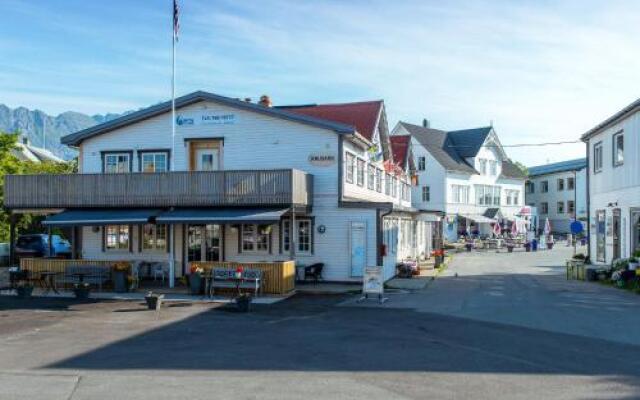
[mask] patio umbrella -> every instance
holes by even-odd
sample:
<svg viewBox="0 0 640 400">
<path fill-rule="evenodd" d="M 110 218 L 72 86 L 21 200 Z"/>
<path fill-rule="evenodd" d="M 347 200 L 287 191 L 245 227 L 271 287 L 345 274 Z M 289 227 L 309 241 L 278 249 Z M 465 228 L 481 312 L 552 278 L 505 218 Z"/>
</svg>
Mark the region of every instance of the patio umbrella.
<svg viewBox="0 0 640 400">
<path fill-rule="evenodd" d="M 545 221 L 544 232 L 545 236 L 548 236 L 551 232 L 551 227 L 550 222 L 548 218 L 547 217 Z"/>
</svg>

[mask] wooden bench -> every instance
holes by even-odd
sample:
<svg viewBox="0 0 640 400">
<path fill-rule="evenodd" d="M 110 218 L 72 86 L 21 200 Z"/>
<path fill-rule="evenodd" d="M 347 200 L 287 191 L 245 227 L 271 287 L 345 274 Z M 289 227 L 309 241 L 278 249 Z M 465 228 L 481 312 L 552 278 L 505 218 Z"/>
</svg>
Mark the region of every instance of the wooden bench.
<svg viewBox="0 0 640 400">
<path fill-rule="evenodd" d="M 237 279 L 235 278 L 236 270 L 231 268 L 214 268 L 212 271 L 212 276 L 210 288 L 210 291 L 213 296 L 214 288 L 229 288 L 234 289 L 238 287 L 242 289 L 250 289 L 254 290 L 254 294 L 257 296 L 261 290 L 263 285 L 263 274 L 261 270 L 255 269 L 244 269 L 242 275 L 242 280 L 238 283 Z"/>
</svg>

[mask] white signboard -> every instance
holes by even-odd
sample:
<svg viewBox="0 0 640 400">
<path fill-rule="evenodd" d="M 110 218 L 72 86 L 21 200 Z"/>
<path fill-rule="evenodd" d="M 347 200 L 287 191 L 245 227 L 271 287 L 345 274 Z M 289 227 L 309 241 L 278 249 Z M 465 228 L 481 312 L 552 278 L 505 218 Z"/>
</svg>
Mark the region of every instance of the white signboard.
<svg viewBox="0 0 640 400">
<path fill-rule="evenodd" d="M 382 266 L 372 266 L 370 267 L 365 267 L 363 277 L 363 294 L 374 294 L 381 295 L 384 291 L 383 268 Z"/>
<path fill-rule="evenodd" d="M 176 125 L 180 127 L 183 126 L 206 125 L 224 125 L 233 124 L 236 122 L 237 118 L 235 114 L 216 111 L 210 111 L 205 110 L 196 112 L 178 114 L 176 117 Z"/>
</svg>

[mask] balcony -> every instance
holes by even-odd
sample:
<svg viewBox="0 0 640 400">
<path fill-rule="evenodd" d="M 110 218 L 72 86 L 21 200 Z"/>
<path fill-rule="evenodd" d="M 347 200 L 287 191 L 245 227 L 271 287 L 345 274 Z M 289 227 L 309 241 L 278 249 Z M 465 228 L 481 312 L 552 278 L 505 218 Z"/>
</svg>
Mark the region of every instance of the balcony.
<svg viewBox="0 0 640 400">
<path fill-rule="evenodd" d="M 228 206 L 287 206 L 296 205 L 307 206 L 312 205 L 313 176 L 302 171 L 293 169 L 273 170 L 185 171 L 158 173 L 88 174 L 53 175 L 6 175 L 5 180 L 5 192 L 4 207 L 11 209 L 39 209 L 117 207 L 205 207 Z"/>
</svg>

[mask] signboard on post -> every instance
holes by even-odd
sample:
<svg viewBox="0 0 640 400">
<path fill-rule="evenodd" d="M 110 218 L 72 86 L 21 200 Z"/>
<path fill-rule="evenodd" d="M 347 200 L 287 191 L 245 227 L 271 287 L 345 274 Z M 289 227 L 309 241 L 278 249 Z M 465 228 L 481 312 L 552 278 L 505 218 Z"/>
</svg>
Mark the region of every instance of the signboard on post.
<svg viewBox="0 0 640 400">
<path fill-rule="evenodd" d="M 369 298 L 369 295 L 377 295 L 378 299 L 380 303 L 384 303 L 388 298 L 383 297 L 384 291 L 384 271 L 383 266 L 370 266 L 364 268 L 363 275 L 363 286 L 362 297 L 358 300 L 359 302 Z"/>
</svg>

